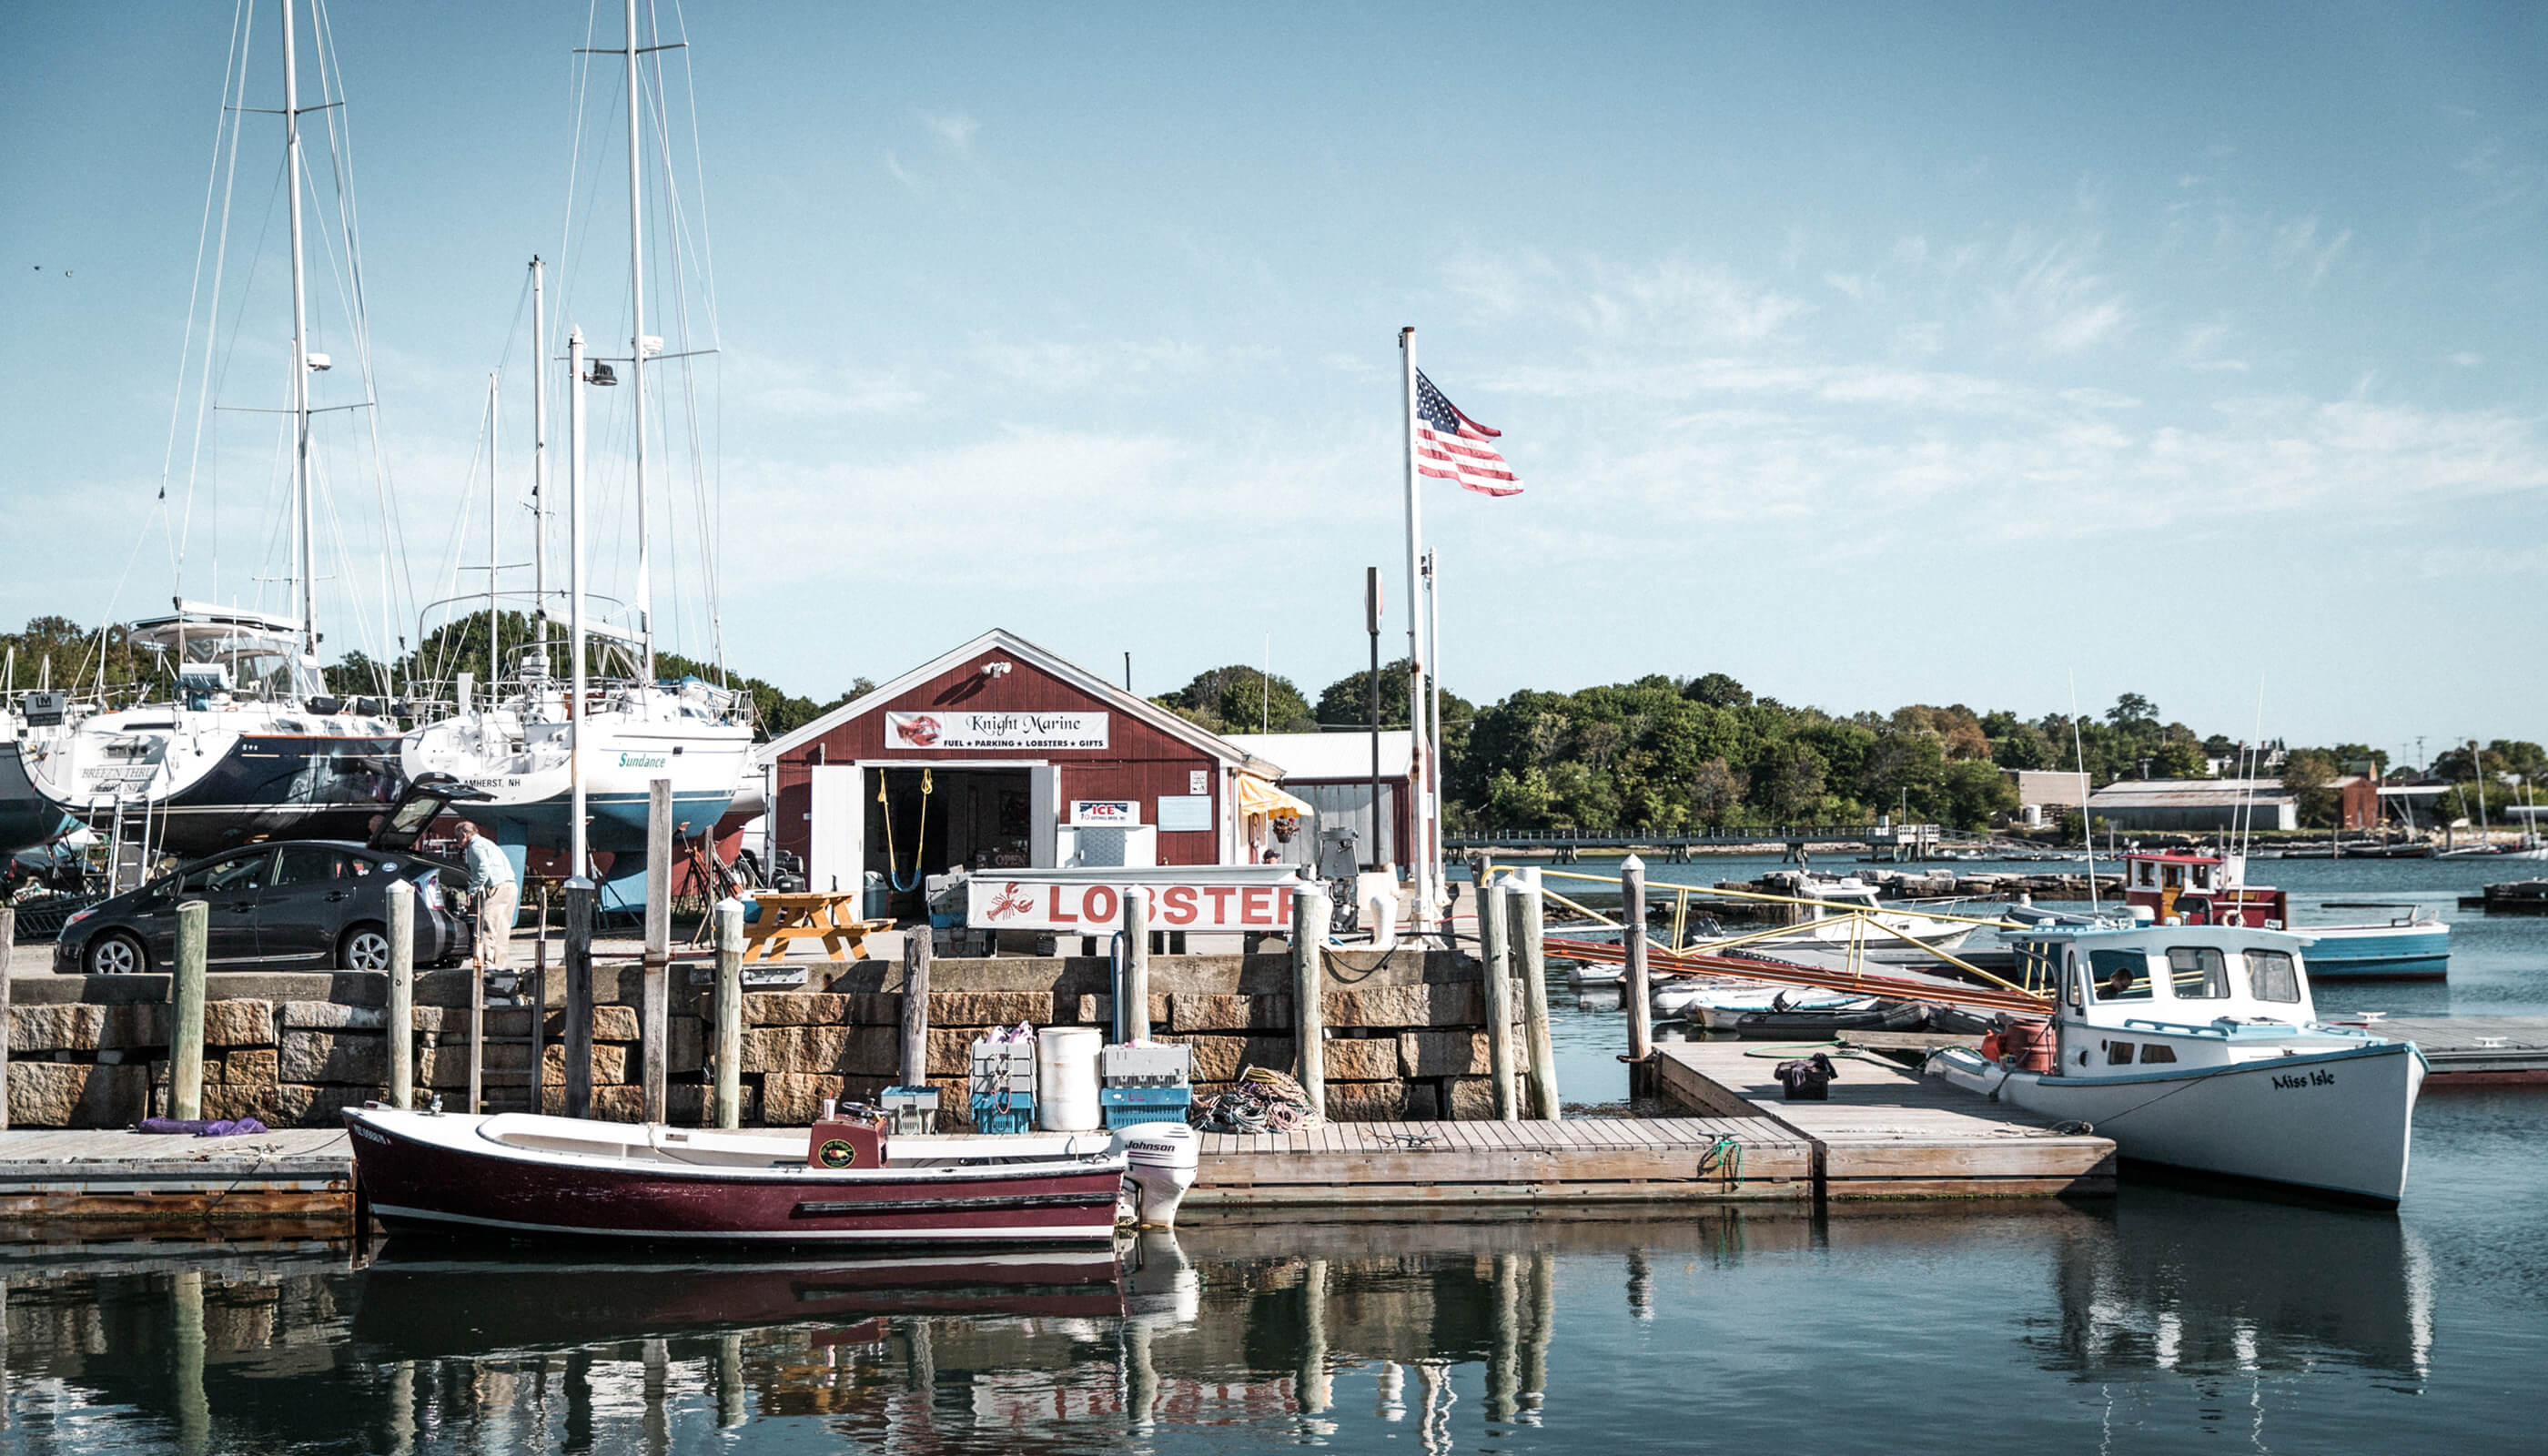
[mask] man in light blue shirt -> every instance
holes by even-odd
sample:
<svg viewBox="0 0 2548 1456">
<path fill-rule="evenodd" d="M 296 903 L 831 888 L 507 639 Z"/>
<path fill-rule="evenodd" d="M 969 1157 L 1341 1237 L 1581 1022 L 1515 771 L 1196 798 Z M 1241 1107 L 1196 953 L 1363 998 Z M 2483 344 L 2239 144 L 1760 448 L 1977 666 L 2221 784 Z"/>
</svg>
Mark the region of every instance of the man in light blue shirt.
<svg viewBox="0 0 2548 1456">
<path fill-rule="evenodd" d="M 463 820 L 458 831 L 471 890 L 480 897 L 478 947 L 482 964 L 489 969 L 501 969 L 509 966 L 510 938 L 518 903 L 518 883 L 506 856 L 496 843 L 482 834 L 476 823 Z"/>
</svg>

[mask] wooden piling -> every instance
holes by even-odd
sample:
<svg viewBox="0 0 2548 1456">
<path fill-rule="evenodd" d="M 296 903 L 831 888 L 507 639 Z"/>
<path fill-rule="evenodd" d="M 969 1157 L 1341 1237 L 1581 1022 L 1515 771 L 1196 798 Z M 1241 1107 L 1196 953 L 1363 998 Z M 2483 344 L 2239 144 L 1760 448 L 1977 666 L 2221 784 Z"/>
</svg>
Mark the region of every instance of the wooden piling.
<svg viewBox="0 0 2548 1456">
<path fill-rule="evenodd" d="M 169 1116 L 179 1120 L 196 1120 L 202 1117 L 203 1049 L 205 1011 L 208 905 L 202 900 L 187 900 L 177 907 L 176 952 L 170 992 L 173 1004 L 170 1039 Z"/>
<path fill-rule="evenodd" d="M 715 1127 L 731 1131 L 740 1128 L 740 1082 L 742 1051 L 742 968 L 745 941 L 743 904 L 730 896 L 717 902 L 714 908 L 714 937 L 716 977 Z M 909 1055 L 907 1011 L 905 1056 Z"/>
<path fill-rule="evenodd" d="M 1149 959 L 1148 901 L 1145 895 L 1130 888 L 1122 897 L 1123 969 L 1122 984 L 1115 988 L 1119 1013 L 1116 1019 L 1126 1043 L 1146 1044 L 1150 1039 L 1149 1002 Z"/>
<path fill-rule="evenodd" d="M 563 962 L 566 977 L 564 1062 L 564 1113 L 571 1118 L 588 1118 L 592 1109 L 592 943 L 597 890 L 592 880 L 579 874 L 567 881 L 564 894 L 565 940 Z"/>
<path fill-rule="evenodd" d="M 1296 1044 L 1296 1075 L 1305 1092 L 1314 1116 L 1324 1117 L 1323 1040 L 1324 1036 L 1322 947 L 1331 916 L 1330 898 L 1322 889 L 1306 887 L 1294 893 L 1291 937 Z"/>
<path fill-rule="evenodd" d="M 641 1004 L 643 1119 L 649 1123 L 664 1123 L 667 1108 L 670 935 L 670 874 L 673 850 L 672 783 L 668 777 L 649 781 L 645 928 Z"/>
<path fill-rule="evenodd" d="M 1524 992 L 1524 1018 L 1532 1118 L 1554 1122 L 1562 1116 L 1555 1066 L 1547 993 L 1544 943 L 1544 898 L 1534 870 L 1525 870 L 1520 889 L 1511 896 L 1510 941 Z"/>
<path fill-rule="evenodd" d="M 485 1026 L 487 962 L 482 953 L 473 958 L 469 967 L 470 985 L 467 1076 L 465 1112 L 474 1116 L 483 1110 L 485 1058 Z M 482 897 L 481 914 L 485 913 Z"/>
<path fill-rule="evenodd" d="M 1485 887 L 1480 900 L 1478 921 L 1481 939 L 1490 1070 L 1494 1085 L 1494 1108 L 1497 1119 L 1507 1123 L 1519 1121 L 1519 1110 L 1514 1093 L 1515 1058 L 1513 1053 L 1510 936 L 1512 888 L 1500 880 Z"/>
<path fill-rule="evenodd" d="M 0 1133 L 9 1129 L 8 1100 L 7 1096 L 9 1040 L 12 1001 L 9 968 L 14 956 L 15 911 L 7 906 L 0 906 Z"/>
<path fill-rule="evenodd" d="M 388 991 L 386 1021 L 390 1105 L 402 1111 L 413 1107 L 413 974 L 415 890 L 406 879 L 395 879 L 387 888 L 387 919 L 389 944 Z"/>
<path fill-rule="evenodd" d="M 899 1086 L 917 1088 L 927 1086 L 927 1056 L 930 1023 L 929 1005 L 933 941 L 932 928 L 925 920 L 904 933 L 904 981 L 900 1021 Z"/>
<path fill-rule="evenodd" d="M 1653 1048 L 1652 1011 L 1649 990 L 1645 864 L 1632 854 L 1621 862 L 1622 911 L 1625 1008 L 1628 1030 L 1629 1080 L 1631 1096 L 1645 1095 L 1650 1089 Z"/>
</svg>

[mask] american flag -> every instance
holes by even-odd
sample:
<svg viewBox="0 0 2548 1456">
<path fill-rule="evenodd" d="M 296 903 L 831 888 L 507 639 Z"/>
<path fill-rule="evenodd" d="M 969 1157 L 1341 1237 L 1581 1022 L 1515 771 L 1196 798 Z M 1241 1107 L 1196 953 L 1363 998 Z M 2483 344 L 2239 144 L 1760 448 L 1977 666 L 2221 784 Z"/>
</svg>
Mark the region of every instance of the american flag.
<svg viewBox="0 0 2548 1456">
<path fill-rule="evenodd" d="M 1492 443 L 1501 433 L 1475 421 L 1453 405 L 1419 370 L 1416 376 L 1416 414 L 1414 425 L 1416 468 L 1420 475 L 1455 480 L 1469 490 L 1496 498 L 1520 494 L 1524 486 Z"/>
</svg>

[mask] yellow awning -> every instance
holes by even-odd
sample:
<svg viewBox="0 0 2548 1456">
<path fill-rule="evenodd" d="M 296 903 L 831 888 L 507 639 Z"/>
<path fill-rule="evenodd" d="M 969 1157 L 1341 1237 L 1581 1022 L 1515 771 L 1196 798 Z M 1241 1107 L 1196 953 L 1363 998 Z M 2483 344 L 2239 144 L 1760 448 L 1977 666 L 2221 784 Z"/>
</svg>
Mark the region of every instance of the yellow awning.
<svg viewBox="0 0 2548 1456">
<path fill-rule="evenodd" d="M 1309 804 L 1283 790 L 1268 780 L 1252 774 L 1240 774 L 1237 777 L 1237 806 L 1241 815 L 1283 816 L 1312 816 L 1315 812 Z"/>
</svg>

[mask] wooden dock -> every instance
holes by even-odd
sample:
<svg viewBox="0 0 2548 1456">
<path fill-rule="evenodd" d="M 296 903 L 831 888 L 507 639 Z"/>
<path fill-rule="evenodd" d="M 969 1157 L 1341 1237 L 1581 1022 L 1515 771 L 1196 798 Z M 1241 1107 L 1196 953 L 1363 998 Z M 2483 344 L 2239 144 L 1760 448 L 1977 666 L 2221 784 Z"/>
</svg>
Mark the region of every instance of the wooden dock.
<svg viewBox="0 0 2548 1456">
<path fill-rule="evenodd" d="M 1205 1134 L 1198 1179 L 1185 1201 L 1188 1209 L 1495 1205 L 1507 1207 L 1648 1202 L 1740 1202 L 1805 1200 L 1812 1196 L 1810 1139 L 1758 1117 L 1330 1124 L 1291 1134 Z"/>
<path fill-rule="evenodd" d="M 2428 1062 L 2427 1086 L 2437 1088 L 2548 1082 L 2548 1018 L 2499 1017 L 2492 1016 L 2348 1018 L 2340 1015 L 2326 1018 L 2334 1024 L 2362 1027 L 2376 1035 L 2414 1042 L 2423 1052 Z"/>
<path fill-rule="evenodd" d="M 2111 1138 L 2058 1135 L 2049 1120 L 1970 1094 L 1877 1058 L 1844 1057 L 1824 1102 L 1788 1102 L 1773 1073 L 1778 1057 L 1751 1054 L 1774 1049 L 1756 1043 L 1670 1043 L 1656 1047 L 1657 1085 L 1673 1099 L 1712 1117 L 1765 1122 L 1807 1143 L 1813 1154 L 1812 1179 L 1817 1198 L 1837 1200 L 2113 1194 L 2117 1160 Z"/>
<path fill-rule="evenodd" d="M 349 1136 L 339 1128 L 277 1131 L 223 1139 L 115 1131 L 13 1131 L 0 1134 L 0 1237 L 106 1239 L 143 1234 L 168 1237 L 344 1237 L 351 1231 L 355 1201 Z"/>
</svg>

